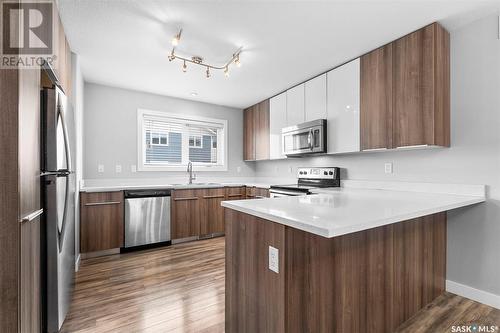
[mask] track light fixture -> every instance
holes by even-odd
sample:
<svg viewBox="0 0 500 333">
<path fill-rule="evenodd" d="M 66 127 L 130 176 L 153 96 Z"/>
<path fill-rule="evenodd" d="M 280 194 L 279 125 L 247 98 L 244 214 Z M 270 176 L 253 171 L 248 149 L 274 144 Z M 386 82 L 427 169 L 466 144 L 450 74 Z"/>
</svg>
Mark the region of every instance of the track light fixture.
<svg viewBox="0 0 500 333">
<path fill-rule="evenodd" d="M 173 47 L 169 56 L 167 57 L 170 62 L 176 59 L 183 61 L 182 71 L 185 72 L 187 71 L 187 62 L 197 65 L 206 67 L 206 77 L 209 78 L 211 77 L 210 69 L 217 70 L 223 70 L 225 77 L 229 77 L 229 66 L 233 64 L 237 66 L 237 67 L 241 67 L 240 54 L 242 50 L 240 47 L 232 56 L 231 59 L 222 66 L 212 65 L 204 62 L 203 58 L 198 56 L 184 57 L 180 56 L 175 53 L 176 46 L 178 46 L 180 42 L 182 32 L 181 28 L 178 33 L 174 36 L 171 42 Z"/>
</svg>

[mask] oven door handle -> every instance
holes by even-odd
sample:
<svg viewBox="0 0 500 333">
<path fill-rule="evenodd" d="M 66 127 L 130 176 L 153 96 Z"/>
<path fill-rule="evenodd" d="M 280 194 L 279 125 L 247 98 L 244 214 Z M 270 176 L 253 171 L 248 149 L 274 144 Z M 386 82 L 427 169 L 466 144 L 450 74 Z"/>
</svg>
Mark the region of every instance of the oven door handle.
<svg viewBox="0 0 500 333">
<path fill-rule="evenodd" d="M 274 189 L 270 189 L 270 195 L 272 194 L 276 194 L 290 196 L 294 196 L 307 195 L 307 193 L 305 192 L 294 191 L 290 191 Z"/>
</svg>

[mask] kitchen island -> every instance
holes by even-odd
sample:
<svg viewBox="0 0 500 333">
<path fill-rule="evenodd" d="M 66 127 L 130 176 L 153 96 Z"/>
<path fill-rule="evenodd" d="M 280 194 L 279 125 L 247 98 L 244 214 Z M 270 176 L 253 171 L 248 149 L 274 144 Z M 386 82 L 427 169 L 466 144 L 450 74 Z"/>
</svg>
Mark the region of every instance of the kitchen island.
<svg viewBox="0 0 500 333">
<path fill-rule="evenodd" d="M 482 195 L 473 195 L 385 190 L 341 188 L 316 195 L 230 202 L 224 202 L 226 230 L 226 332 L 391 332 L 445 290 L 446 268 L 446 211 L 484 201 L 484 187 Z"/>
</svg>

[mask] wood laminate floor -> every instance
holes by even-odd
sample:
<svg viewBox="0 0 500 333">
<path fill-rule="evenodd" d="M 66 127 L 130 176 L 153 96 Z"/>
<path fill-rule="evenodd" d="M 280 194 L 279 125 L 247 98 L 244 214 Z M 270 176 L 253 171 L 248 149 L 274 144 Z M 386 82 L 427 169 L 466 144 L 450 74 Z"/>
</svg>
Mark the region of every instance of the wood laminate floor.
<svg viewBox="0 0 500 333">
<path fill-rule="evenodd" d="M 176 245 L 158 249 L 84 260 L 77 275 L 74 297 L 67 319 L 62 328 L 62 332 L 203 332 L 224 332 L 224 237 L 213 239 Z M 500 310 L 495 309 L 453 294 L 445 293 L 401 326 L 396 333 L 450 333 L 453 325 L 485 325 L 500 326 Z"/>
</svg>

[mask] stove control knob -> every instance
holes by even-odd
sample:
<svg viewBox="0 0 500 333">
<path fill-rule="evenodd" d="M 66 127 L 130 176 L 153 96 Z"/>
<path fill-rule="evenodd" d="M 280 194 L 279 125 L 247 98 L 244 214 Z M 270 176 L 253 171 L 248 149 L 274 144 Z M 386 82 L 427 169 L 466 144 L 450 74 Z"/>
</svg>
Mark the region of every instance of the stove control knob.
<svg viewBox="0 0 500 333">
<path fill-rule="evenodd" d="M 324 171 L 324 175 L 328 175 L 328 172 L 326 171 Z"/>
<path fill-rule="evenodd" d="M 329 175 L 333 175 L 333 171 L 329 171 Z"/>
</svg>

